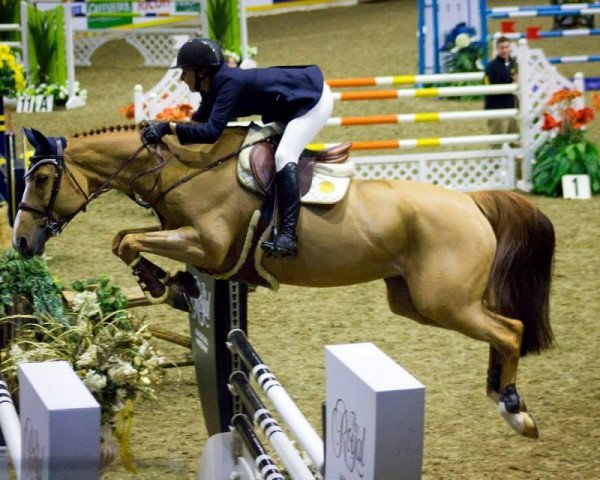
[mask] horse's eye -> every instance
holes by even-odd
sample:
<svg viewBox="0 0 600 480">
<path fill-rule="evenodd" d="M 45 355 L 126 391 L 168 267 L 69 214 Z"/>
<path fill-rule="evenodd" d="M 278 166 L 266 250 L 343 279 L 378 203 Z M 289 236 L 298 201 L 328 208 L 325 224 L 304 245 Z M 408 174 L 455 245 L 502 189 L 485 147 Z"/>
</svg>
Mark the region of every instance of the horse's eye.
<svg viewBox="0 0 600 480">
<path fill-rule="evenodd" d="M 35 182 L 37 186 L 41 186 L 45 185 L 48 181 L 49 178 L 48 175 L 41 174 L 37 176 L 36 175 Z"/>
</svg>

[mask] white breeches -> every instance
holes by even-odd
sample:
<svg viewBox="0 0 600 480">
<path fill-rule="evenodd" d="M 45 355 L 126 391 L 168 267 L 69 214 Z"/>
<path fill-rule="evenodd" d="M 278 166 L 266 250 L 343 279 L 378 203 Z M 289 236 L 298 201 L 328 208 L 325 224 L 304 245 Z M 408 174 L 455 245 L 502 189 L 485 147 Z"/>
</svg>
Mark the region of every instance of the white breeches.
<svg viewBox="0 0 600 480">
<path fill-rule="evenodd" d="M 333 96 L 328 85 L 324 84 L 322 95 L 319 101 L 313 108 L 303 115 L 290 121 L 286 126 L 278 147 L 275 153 L 276 171 L 280 171 L 287 163 L 297 163 L 302 152 L 309 143 L 317 134 L 326 123 L 330 117 L 333 109 Z"/>
</svg>

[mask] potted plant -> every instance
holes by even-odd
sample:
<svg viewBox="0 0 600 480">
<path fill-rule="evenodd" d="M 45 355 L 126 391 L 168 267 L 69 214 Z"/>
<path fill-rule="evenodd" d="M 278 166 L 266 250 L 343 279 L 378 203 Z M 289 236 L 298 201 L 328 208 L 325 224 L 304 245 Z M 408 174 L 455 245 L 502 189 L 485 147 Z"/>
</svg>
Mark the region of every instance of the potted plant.
<svg viewBox="0 0 600 480">
<path fill-rule="evenodd" d="M 598 148 L 587 136 L 585 127 L 594 119 L 594 111 L 600 111 L 600 95 L 593 95 L 593 107 L 575 108 L 574 100 L 582 95 L 580 91 L 564 89 L 554 93 L 547 105 L 553 108 L 554 112 L 545 112 L 542 130 L 550 133 L 548 139 L 540 146 L 535 155 L 536 159 L 532 169 L 533 183 L 533 192 L 549 196 L 560 196 L 562 192 L 561 180 L 564 175 L 573 174 L 589 174 L 592 193 L 600 193 L 600 152 Z"/>
</svg>

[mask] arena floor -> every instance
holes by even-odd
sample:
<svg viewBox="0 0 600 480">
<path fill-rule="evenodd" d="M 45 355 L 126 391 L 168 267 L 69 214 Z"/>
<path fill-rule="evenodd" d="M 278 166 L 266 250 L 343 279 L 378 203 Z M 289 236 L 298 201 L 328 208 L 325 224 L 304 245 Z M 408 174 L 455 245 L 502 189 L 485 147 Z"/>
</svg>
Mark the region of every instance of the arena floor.
<svg viewBox="0 0 600 480">
<path fill-rule="evenodd" d="M 324 366 L 323 347 L 328 344 L 372 341 L 426 385 L 426 428 L 423 479 L 600 479 L 600 374 L 598 300 L 600 261 L 598 251 L 600 199 L 577 201 L 532 197 L 533 201 L 552 219 L 558 236 L 552 295 L 552 319 L 558 347 L 542 356 L 523 359 L 519 371 L 519 389 L 538 423 L 541 439 L 534 442 L 517 436 L 509 429 L 485 394 L 488 347 L 457 334 L 425 327 L 391 314 L 387 307 L 383 282 L 322 290 L 283 286 L 278 293 L 259 288 L 249 299 L 250 335 L 268 331 L 253 342 L 315 426 L 320 427 Z M 250 44 L 258 47 L 260 66 L 318 63 L 328 77 L 387 75 L 416 72 L 416 1 L 388 0 L 362 3 L 358 6 L 249 18 Z M 107 470 L 104 479 L 193 479 L 206 437 L 192 367 L 170 372 L 156 402 L 138 404 L 132 446 L 140 474 L 128 474 L 118 463 Z M 78 79 L 89 92 L 88 106 L 77 110 L 14 116 L 14 127 L 31 126 L 49 135 L 63 135 L 126 122 L 117 110 L 132 101 L 134 83 L 150 88 L 163 76 L 165 70 L 143 68 L 141 56 L 124 42 L 118 41 L 102 46 L 93 59 L 93 66 L 76 70 Z M 106 273 L 124 287 L 135 285 L 126 267 L 109 252 L 112 238 L 119 229 L 154 224 L 154 217 L 119 193 L 111 192 L 92 204 L 87 213 L 78 216 L 61 236 L 48 244 L 49 264 L 65 283 Z M 459 126 L 452 123 L 432 127 L 390 126 L 323 131 L 319 139 L 325 141 L 359 140 L 486 133 L 483 122 L 465 122 Z M 369 102 L 350 106 L 343 114 L 387 113 L 481 108 L 481 102 L 420 100 L 418 106 L 415 101 Z M 187 316 L 163 306 L 137 309 L 147 322 L 187 332 Z M 598 43 L 593 37 L 548 42 L 547 55 L 592 54 Z M 600 76 L 600 64 L 585 67 L 589 75 Z M 600 120 L 588 132 L 599 141 Z M 161 343 L 164 353 L 179 353 L 175 347 Z M 577 68 L 570 65 L 564 72 L 571 75 Z M 494 1 L 491 6 L 519 3 Z M 157 260 L 174 269 L 179 265 Z"/>
</svg>

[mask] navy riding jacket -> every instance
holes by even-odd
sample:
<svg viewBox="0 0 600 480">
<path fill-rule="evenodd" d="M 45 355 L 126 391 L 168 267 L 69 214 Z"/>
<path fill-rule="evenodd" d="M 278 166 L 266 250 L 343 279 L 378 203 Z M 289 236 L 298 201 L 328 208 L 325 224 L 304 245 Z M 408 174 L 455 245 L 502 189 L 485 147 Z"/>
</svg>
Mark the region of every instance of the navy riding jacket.
<svg viewBox="0 0 600 480">
<path fill-rule="evenodd" d="M 220 137 L 229 120 L 252 115 L 261 115 L 264 123 L 276 121 L 286 123 L 306 113 L 317 104 L 322 94 L 324 82 L 323 75 L 318 66 L 278 67 L 247 69 L 232 68 L 222 64 L 211 81 L 209 91 L 203 92 L 201 105 L 191 118 L 197 124 L 181 124 L 176 126 L 176 134 L 181 144 L 213 143 Z"/>
</svg>

